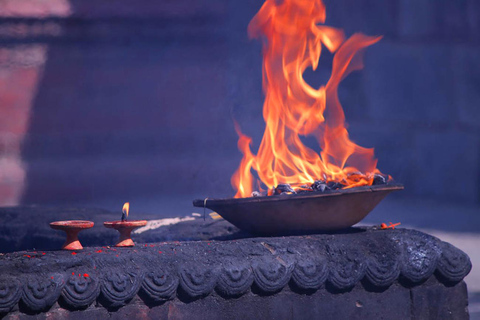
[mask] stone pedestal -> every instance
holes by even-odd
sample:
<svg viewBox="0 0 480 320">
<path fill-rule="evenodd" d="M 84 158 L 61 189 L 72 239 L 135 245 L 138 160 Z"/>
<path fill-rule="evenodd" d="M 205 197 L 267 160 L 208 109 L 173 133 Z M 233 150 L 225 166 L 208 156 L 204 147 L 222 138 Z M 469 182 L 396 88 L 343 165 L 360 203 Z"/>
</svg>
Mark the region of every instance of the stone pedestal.
<svg viewBox="0 0 480 320">
<path fill-rule="evenodd" d="M 436 238 L 414 230 L 378 230 L 374 228 L 354 228 L 345 233 L 271 238 L 251 238 L 223 241 L 195 241 L 152 243 L 133 248 L 93 247 L 77 252 L 16 252 L 0 256 L 0 311 L 9 318 L 64 318 L 75 319 L 111 317 L 137 319 L 327 319 L 468 319 L 467 292 L 463 279 L 472 267 L 467 255 L 455 247 Z"/>
</svg>

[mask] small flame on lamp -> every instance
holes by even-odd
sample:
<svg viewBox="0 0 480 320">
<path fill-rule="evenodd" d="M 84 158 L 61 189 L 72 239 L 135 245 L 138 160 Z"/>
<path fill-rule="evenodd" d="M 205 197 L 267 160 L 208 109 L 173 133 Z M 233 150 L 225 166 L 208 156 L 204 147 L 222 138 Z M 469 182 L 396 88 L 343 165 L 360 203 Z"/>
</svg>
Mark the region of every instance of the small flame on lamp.
<svg viewBox="0 0 480 320">
<path fill-rule="evenodd" d="M 122 217 L 121 221 L 123 222 L 123 221 L 127 220 L 129 212 L 129 202 L 127 202 L 123 205 L 122 212 Z"/>
</svg>

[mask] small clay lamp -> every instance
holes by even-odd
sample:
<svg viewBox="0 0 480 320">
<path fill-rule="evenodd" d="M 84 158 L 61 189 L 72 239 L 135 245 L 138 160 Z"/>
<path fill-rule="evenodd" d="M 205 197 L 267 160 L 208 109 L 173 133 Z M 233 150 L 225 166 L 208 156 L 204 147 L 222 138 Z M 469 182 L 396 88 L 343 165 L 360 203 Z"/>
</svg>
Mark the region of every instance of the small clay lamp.
<svg viewBox="0 0 480 320">
<path fill-rule="evenodd" d="M 121 221 L 114 221 L 104 222 L 104 226 L 108 228 L 112 228 L 117 230 L 121 234 L 118 243 L 114 246 L 119 247 L 128 247 L 136 245 L 131 238 L 131 232 L 136 228 L 146 225 L 147 221 L 145 220 L 135 220 L 127 221 L 129 210 L 129 204 L 128 202 L 124 204 L 122 211 L 122 217 Z"/>
<path fill-rule="evenodd" d="M 66 240 L 61 249 L 68 250 L 79 250 L 84 249 L 80 242 L 78 238 L 78 233 L 83 230 L 91 228 L 94 226 L 94 222 L 90 221 L 76 220 L 72 220 L 68 221 L 56 221 L 50 223 L 50 227 L 57 230 L 61 230 L 65 232 L 67 236 Z"/>
</svg>

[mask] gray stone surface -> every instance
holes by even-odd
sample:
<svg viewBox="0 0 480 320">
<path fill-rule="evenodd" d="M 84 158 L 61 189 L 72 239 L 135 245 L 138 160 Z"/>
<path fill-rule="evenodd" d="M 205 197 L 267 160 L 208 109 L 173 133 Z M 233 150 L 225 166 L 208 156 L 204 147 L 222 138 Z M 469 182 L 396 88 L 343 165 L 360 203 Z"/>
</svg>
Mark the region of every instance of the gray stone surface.
<svg viewBox="0 0 480 320">
<path fill-rule="evenodd" d="M 469 319 L 467 309 L 468 303 L 465 305 L 465 296 L 466 286 L 464 282 L 455 286 L 445 288 L 436 284 L 430 286 L 426 286 L 423 290 L 416 288 L 411 289 L 412 309 L 413 318 L 420 319 Z M 459 312 L 460 309 L 464 312 Z"/>
<path fill-rule="evenodd" d="M 109 312 L 102 308 L 95 307 L 80 311 L 69 312 L 63 309 L 54 308 L 45 315 L 52 318 L 84 319 L 88 317 L 94 318 L 131 319 L 191 319 L 193 313 L 196 319 L 312 319 L 321 317 L 323 319 L 389 319 L 393 318 L 398 319 L 468 319 L 468 314 L 465 310 L 465 300 L 462 305 L 456 305 L 457 301 L 465 299 L 465 287 L 462 283 L 452 288 L 446 288 L 441 285 L 435 284 L 420 288 L 412 299 L 408 289 L 398 285 L 394 285 L 381 293 L 367 292 L 360 286 L 355 287 L 352 291 L 339 295 L 332 295 L 323 289 L 308 295 L 298 295 L 287 288 L 275 296 L 260 297 L 251 293 L 236 299 L 226 300 L 214 295 L 188 303 L 176 300 L 152 307 L 147 306 L 137 300 L 115 312 Z M 438 296 L 453 298 L 456 311 L 440 308 L 429 310 L 436 313 L 427 313 L 422 310 L 414 309 L 418 303 L 422 303 L 420 294 L 430 293 L 436 289 Z M 23 315 L 13 314 L 5 318 L 30 318 Z M 463 312 L 459 311 L 463 306 Z"/>
<path fill-rule="evenodd" d="M 344 318 L 357 319 L 372 318 L 387 318 L 393 313 L 401 319 L 423 319 L 433 317 L 440 319 L 464 319 L 468 317 L 466 287 L 462 280 L 472 268 L 468 256 L 458 249 L 429 235 L 409 229 L 381 230 L 374 228 L 359 228 L 346 233 L 273 238 L 251 238 L 232 241 L 166 242 L 131 248 L 94 247 L 74 252 L 57 251 L 45 252 L 19 252 L 2 255 L 0 259 L 1 277 L 0 312 L 22 318 L 30 315 L 53 317 L 66 316 L 65 310 L 86 310 L 84 316 L 98 317 L 105 313 L 117 317 L 125 317 L 131 314 L 154 317 L 166 314 L 173 319 L 197 315 L 201 318 L 254 318 L 277 319 L 317 318 L 321 315 L 329 319 Z"/>
</svg>

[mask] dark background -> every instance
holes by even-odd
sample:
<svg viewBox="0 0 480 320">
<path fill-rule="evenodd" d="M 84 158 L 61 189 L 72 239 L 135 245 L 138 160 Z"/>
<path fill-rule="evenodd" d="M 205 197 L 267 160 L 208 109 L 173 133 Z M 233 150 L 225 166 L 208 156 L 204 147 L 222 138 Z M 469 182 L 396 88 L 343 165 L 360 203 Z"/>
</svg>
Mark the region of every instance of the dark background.
<svg viewBox="0 0 480 320">
<path fill-rule="evenodd" d="M 245 133 L 253 137 L 256 147 L 263 132 L 261 68 L 261 43 L 247 37 L 247 24 L 262 5 L 262 0 L 227 1 L 223 0 L 128 1 L 58 0 L 44 3 L 26 0 L 2 0 L 0 6 L 0 168 L 0 204 L 33 204 L 93 206 L 120 210 L 124 201 L 130 201 L 133 208 L 169 216 L 191 212 L 191 199 L 196 198 L 233 196 L 230 179 L 241 159 L 232 117 L 238 121 Z M 343 28 L 348 36 L 357 31 L 372 35 L 384 35 L 382 41 L 368 49 L 365 56 L 365 69 L 350 76 L 340 85 L 340 98 L 345 111 L 352 140 L 365 147 L 374 147 L 380 170 L 406 186 L 398 201 L 410 202 L 425 199 L 434 203 L 459 203 L 480 209 L 480 0 L 327 0 L 327 25 Z M 306 78 L 312 84 L 322 83 L 328 76 L 331 57 L 324 55 L 317 72 L 307 71 Z"/>
</svg>

